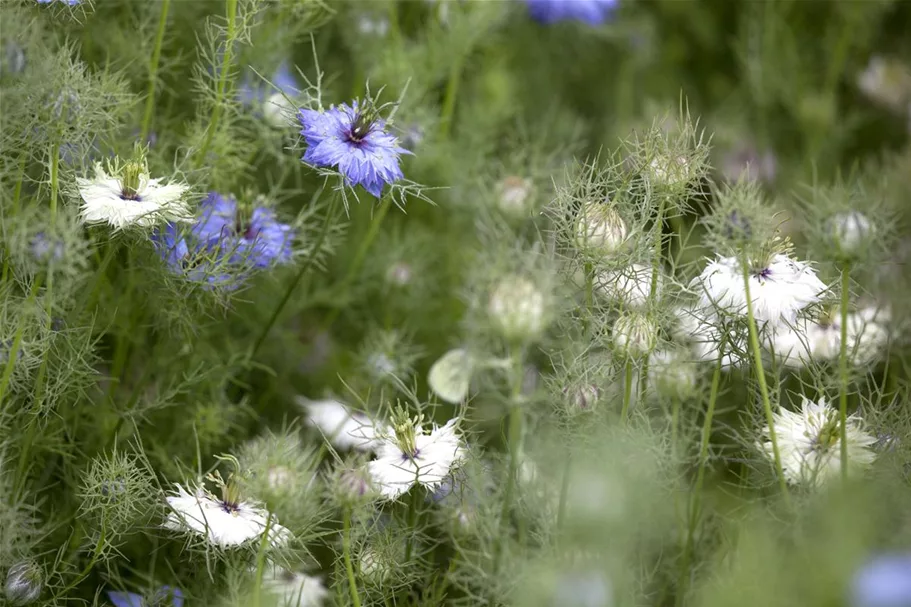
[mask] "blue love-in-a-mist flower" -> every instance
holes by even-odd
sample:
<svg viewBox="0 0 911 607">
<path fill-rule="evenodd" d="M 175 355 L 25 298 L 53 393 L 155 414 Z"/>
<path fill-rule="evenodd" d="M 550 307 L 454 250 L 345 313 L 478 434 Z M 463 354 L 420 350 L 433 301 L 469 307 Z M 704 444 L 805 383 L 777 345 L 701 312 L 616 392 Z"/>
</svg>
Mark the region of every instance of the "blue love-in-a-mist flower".
<svg viewBox="0 0 911 607">
<path fill-rule="evenodd" d="M 277 221 L 274 210 L 263 207 L 254 207 L 250 213 L 239 209 L 236 199 L 231 196 L 224 196 L 216 192 L 211 192 L 200 204 L 200 218 L 192 230 L 194 235 L 202 241 L 212 244 L 216 243 L 221 252 L 230 256 L 232 263 L 251 263 L 257 267 L 267 267 L 277 263 L 287 263 L 292 259 L 293 227 Z"/>
<path fill-rule="evenodd" d="M 70 6 L 74 6 L 80 3 L 83 0 L 36 0 L 40 4 L 48 4 L 52 3 L 56 1 L 66 4 Z"/>
<path fill-rule="evenodd" d="M 208 288 L 235 288 L 242 280 L 242 275 L 232 276 L 226 269 L 226 263 L 220 256 L 216 246 L 204 241 L 189 242 L 174 224 L 170 224 L 162 231 L 155 231 L 152 236 L 152 241 L 171 272 L 185 277 L 192 282 L 196 282 Z"/>
<path fill-rule="evenodd" d="M 855 574 L 850 591 L 849 607 L 911 607 L 911 553 L 881 555 L 876 557 L 869 561 Z"/>
<path fill-rule="evenodd" d="M 30 246 L 30 251 L 34 259 L 41 262 L 53 261 L 57 262 L 62 260 L 64 256 L 65 246 L 62 240 L 49 238 L 44 232 L 39 232 L 31 239 Z"/>
<path fill-rule="evenodd" d="M 399 155 L 412 153 L 399 146 L 397 138 L 385 132 L 385 122 L 370 103 L 359 103 L 356 99 L 351 106 L 343 104 L 323 112 L 305 109 L 300 110 L 299 118 L 303 128 L 301 132 L 308 147 L 303 157 L 303 161 L 318 167 L 336 167 L 350 185 L 360 184 L 372 195 L 379 198 L 385 185 L 405 178 L 399 166 Z"/>
<path fill-rule="evenodd" d="M 180 589 L 167 586 L 163 586 L 147 599 L 136 593 L 108 591 L 109 600 L 117 607 L 183 607 L 184 601 L 183 594 Z"/>
<path fill-rule="evenodd" d="M 594 26 L 602 24 L 611 17 L 620 0 L 526 0 L 532 18 L 542 23 L 551 24 L 559 21 L 570 20 L 581 21 Z"/>
</svg>

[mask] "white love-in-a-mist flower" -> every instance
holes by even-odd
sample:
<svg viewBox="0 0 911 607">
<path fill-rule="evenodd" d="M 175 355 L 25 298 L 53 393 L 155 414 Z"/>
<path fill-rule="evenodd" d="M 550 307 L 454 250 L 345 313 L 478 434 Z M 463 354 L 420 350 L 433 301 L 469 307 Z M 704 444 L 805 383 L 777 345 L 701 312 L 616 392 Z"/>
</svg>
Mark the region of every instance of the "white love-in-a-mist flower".
<svg viewBox="0 0 911 607">
<path fill-rule="evenodd" d="M 576 222 L 575 237 L 576 246 L 582 251 L 591 255 L 602 257 L 613 253 L 620 249 L 627 241 L 627 228 L 622 216 L 606 201 L 602 203 L 585 203 Z"/>
<path fill-rule="evenodd" d="M 492 324 L 509 340 L 520 340 L 531 339 L 543 331 L 547 323 L 547 307 L 544 294 L 532 281 L 520 276 L 510 276 L 500 281 L 491 293 L 488 304 L 488 313 Z"/>
<path fill-rule="evenodd" d="M 422 426 L 422 416 L 412 419 L 399 414 L 399 421 L 395 424 L 394 433 L 386 436 L 382 444 L 377 451 L 377 459 L 368 463 L 368 470 L 376 487 L 385 499 L 394 499 L 406 492 L 414 485 L 422 485 L 431 489 L 437 487 L 466 456 L 465 444 L 457 428 L 458 420 L 451 420 L 441 427 L 435 425 L 428 434 Z"/>
<path fill-rule="evenodd" d="M 841 469 L 840 453 L 841 447 L 839 412 L 822 399 L 817 403 L 802 396 L 801 410 L 797 412 L 780 409 L 773 417 L 774 425 L 783 472 L 787 481 L 796 484 L 820 485 L 829 479 L 840 475 Z M 876 455 L 871 446 L 877 442 L 877 438 L 866 432 L 861 418 L 855 414 L 847 418 L 846 430 L 848 463 L 849 469 L 859 470 L 872 465 Z M 770 440 L 765 440 L 758 445 L 767 457 L 774 460 L 773 447 Z M 769 426 L 765 426 L 762 431 L 763 439 L 768 439 L 770 431 Z"/>
<path fill-rule="evenodd" d="M 437 360 L 431 367 L 428 374 L 428 384 L 431 390 L 444 401 L 452 404 L 456 404 L 464 400 L 468 395 L 474 362 L 470 354 L 467 350 L 459 348 L 450 350 Z"/>
<path fill-rule="evenodd" d="M 812 360 L 821 361 L 831 361 L 839 358 L 841 349 L 841 317 L 838 308 L 819 321 L 808 319 L 800 319 L 794 324 L 777 327 L 770 337 L 768 346 L 786 367 L 802 367 Z M 890 315 L 889 310 L 872 306 L 868 306 L 847 315 L 846 330 L 846 354 L 851 365 L 860 366 L 871 364 L 882 354 L 889 340 L 889 325 Z"/>
<path fill-rule="evenodd" d="M 179 182 L 163 183 L 160 178 L 151 179 L 144 159 L 127 161 L 122 167 L 117 163 L 109 164 L 107 172 L 100 162 L 95 164 L 95 175 L 93 179 L 77 178 L 76 182 L 82 199 L 81 216 L 84 222 L 90 224 L 106 223 L 118 231 L 130 226 L 149 227 L 165 222 L 191 221 L 193 217 L 184 198 L 189 189 L 188 185 Z"/>
<path fill-rule="evenodd" d="M 177 485 L 176 495 L 167 496 L 166 501 L 171 510 L 164 524 L 165 528 L 176 531 L 204 536 L 209 543 L 222 548 L 236 546 L 261 538 L 268 526 L 269 541 L 272 546 L 280 546 L 291 540 L 292 535 L 289 530 L 279 524 L 275 516 L 270 514 L 258 501 L 240 501 L 231 490 L 226 490 L 227 497 L 219 498 L 210 493 L 200 486 L 192 493 L 187 492 L 181 485 Z"/>
<path fill-rule="evenodd" d="M 851 254 L 855 253 L 867 243 L 873 234 L 873 225 L 866 215 L 858 211 L 853 211 L 839 214 L 832 217 L 829 225 L 832 238 L 842 253 Z"/>
<path fill-rule="evenodd" d="M 644 307 L 648 302 L 651 289 L 652 267 L 639 263 L 633 263 L 628 267 L 618 270 L 610 270 L 601 272 L 596 275 L 594 281 L 594 287 L 601 297 L 617 301 L 631 307 Z M 659 272 L 657 289 L 660 291 L 663 281 L 663 275 Z"/>
<path fill-rule="evenodd" d="M 783 254 L 776 254 L 767 262 L 754 265 L 747 269 L 753 313 L 756 320 L 761 323 L 795 323 L 798 312 L 813 303 L 817 303 L 826 287 L 808 264 L 794 260 Z M 710 262 L 699 277 L 694 278 L 691 286 L 700 294 L 700 304 L 704 307 L 715 307 L 731 315 L 747 315 L 747 302 L 743 271 L 739 260 L 735 257 L 726 257 Z"/>
<path fill-rule="evenodd" d="M 320 431 L 327 440 L 335 447 L 341 449 L 352 449 L 365 452 L 374 451 L 380 444 L 377 434 L 378 430 L 384 430 L 384 425 L 380 422 L 374 420 L 364 413 L 357 411 L 338 401 L 332 399 L 315 401 L 302 396 L 296 396 L 295 399 L 299 407 L 304 410 L 308 424 Z"/>
<path fill-rule="evenodd" d="M 283 607 L 321 607 L 330 594 L 319 577 L 312 576 L 299 572 L 290 571 L 270 563 L 263 573 L 263 589 L 268 593 L 279 598 Z"/>
</svg>

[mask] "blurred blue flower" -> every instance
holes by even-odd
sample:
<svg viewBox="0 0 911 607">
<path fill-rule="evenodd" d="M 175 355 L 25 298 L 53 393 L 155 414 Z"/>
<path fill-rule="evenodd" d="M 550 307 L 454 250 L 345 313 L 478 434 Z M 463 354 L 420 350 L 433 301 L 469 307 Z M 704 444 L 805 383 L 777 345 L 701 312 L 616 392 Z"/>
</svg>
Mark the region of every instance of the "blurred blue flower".
<svg viewBox="0 0 911 607">
<path fill-rule="evenodd" d="M 250 261 L 255 267 L 267 267 L 275 263 L 288 263 L 292 256 L 292 244 L 294 236 L 292 227 L 277 220 L 274 210 L 262 207 L 255 207 L 249 215 L 238 210 L 237 200 L 230 196 L 224 196 L 216 192 L 211 192 L 200 204 L 201 215 L 192 232 L 201 240 L 211 244 L 216 243 L 223 252 L 231 254 L 231 261 L 237 263 Z"/>
<path fill-rule="evenodd" d="M 184 601 L 183 594 L 179 589 L 168 586 L 162 586 L 154 595 L 147 600 L 141 595 L 134 593 L 108 591 L 109 600 L 113 603 L 115 607 L 183 607 Z"/>
<path fill-rule="evenodd" d="M 911 607 L 911 553 L 879 555 L 864 565 L 855 575 L 850 592 L 850 607 Z"/>
<path fill-rule="evenodd" d="M 302 160 L 317 167 L 336 167 L 351 185 L 361 184 L 371 195 L 380 198 L 384 184 L 391 184 L 404 177 L 399 165 L 399 155 L 412 153 L 399 146 L 397 138 L 385 132 L 385 122 L 370 104 L 360 104 L 354 100 L 352 107 L 342 104 L 325 112 L 304 109 L 300 110 L 299 118 L 303 128 L 301 132 L 308 147 Z"/>
<path fill-rule="evenodd" d="M 613 605 L 611 585 L 602 573 L 595 572 L 587 573 L 570 573 L 564 575 L 557 581 L 553 596 L 553 605 L 561 607 L 609 607 Z"/>
<path fill-rule="evenodd" d="M 50 239 L 44 232 L 38 232 L 32 239 L 30 245 L 31 255 L 38 261 L 61 261 L 64 255 L 65 249 L 63 241 L 58 239 L 54 240 Z"/>
<path fill-rule="evenodd" d="M 66 4 L 70 6 L 74 6 L 80 3 L 82 0 L 36 0 L 40 4 L 49 4 L 58 1 Z"/>
<path fill-rule="evenodd" d="M 162 258 L 174 274 L 185 276 L 190 281 L 203 284 L 208 288 L 221 287 L 234 288 L 240 281 L 239 277 L 233 276 L 225 271 L 224 263 L 213 249 L 218 249 L 205 242 L 201 242 L 192 247 L 174 224 L 169 224 L 163 232 L 155 231 L 151 237 Z"/>
<path fill-rule="evenodd" d="M 261 106 L 274 91 L 273 87 L 254 74 L 247 73 L 237 92 L 238 99 L 243 105 L 254 106 Z M 276 70 L 271 79 L 271 84 L 280 91 L 292 97 L 297 91 L 297 81 L 286 63 L 282 62 Z"/>
<path fill-rule="evenodd" d="M 581 21 L 594 26 L 601 25 L 609 19 L 619 3 L 619 0 L 526 0 L 532 18 L 542 23 L 549 24 L 565 20 L 574 20 Z"/>
</svg>

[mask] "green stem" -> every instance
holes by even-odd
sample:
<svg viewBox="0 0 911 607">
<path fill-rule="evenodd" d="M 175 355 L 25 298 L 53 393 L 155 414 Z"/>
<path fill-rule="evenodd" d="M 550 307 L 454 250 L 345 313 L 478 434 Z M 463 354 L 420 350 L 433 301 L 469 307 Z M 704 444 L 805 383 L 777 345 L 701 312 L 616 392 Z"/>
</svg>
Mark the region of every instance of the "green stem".
<svg viewBox="0 0 911 607">
<path fill-rule="evenodd" d="M 140 133 L 140 141 L 144 143 L 147 139 L 149 134 L 154 106 L 157 79 L 163 39 L 167 23 L 170 4 L 170 0 L 162 0 L 160 18 L 152 56 L 149 69 L 149 82 L 147 92 L 145 108 L 142 121 Z"/>
<path fill-rule="evenodd" d="M 841 475 L 844 482 L 848 480 L 847 424 L 848 376 L 847 322 L 850 290 L 850 265 L 846 264 L 842 269 L 841 280 L 840 327 L 839 375 L 840 381 L 839 409 L 840 431 L 840 457 Z"/>
<path fill-rule="evenodd" d="M 517 483 L 517 479 L 521 453 L 523 426 L 523 410 L 520 402 L 523 373 L 523 356 L 514 354 L 510 357 L 513 375 L 508 420 L 507 440 L 509 452 L 509 467 L 500 519 L 500 534 L 494 559 L 494 571 L 498 570 L 505 544 L 506 535 L 503 528 L 509 519 Z"/>
<path fill-rule="evenodd" d="M 699 518 L 700 510 L 701 495 L 708 458 L 708 453 L 714 414 L 718 396 L 722 371 L 722 364 L 726 342 L 726 335 L 722 335 L 718 348 L 718 354 L 712 379 L 708 404 L 702 430 L 699 460 L 696 478 L 692 492 L 689 515 L 689 521 L 676 594 L 676 607 L 682 607 L 684 601 L 689 579 L 689 563 L 691 556 L 696 526 Z"/>
<path fill-rule="evenodd" d="M 320 250 L 330 230 L 330 226 L 334 213 L 327 209 L 326 217 L 315 244 L 311 253 L 301 267 L 294 279 L 289 285 L 282 299 L 276 307 L 257 339 L 254 343 L 247 358 L 251 361 L 262 346 L 294 292 L 301 281 L 314 264 L 318 256 Z"/>
<path fill-rule="evenodd" d="M 571 477 L 572 457 L 572 452 L 566 454 L 566 460 L 564 464 L 557 517 L 557 527 L 558 531 L 562 529 L 565 518 L 566 507 Z"/>
<path fill-rule="evenodd" d="M 625 364 L 624 389 L 624 397 L 620 416 L 622 424 L 626 424 L 631 402 L 633 381 L 633 363 L 631 358 L 627 357 Z"/>
<path fill-rule="evenodd" d="M 392 205 L 391 197 L 381 202 L 378 212 L 373 217 L 367 233 L 361 241 L 353 260 L 343 278 L 335 289 L 344 293 L 355 279 L 373 242 L 378 234 L 383 221 Z M 328 331 L 337 319 L 341 312 L 341 307 L 333 307 L 323 323 L 322 329 Z"/>
<path fill-rule="evenodd" d="M 774 420 L 769 397 L 769 393 L 763 365 L 758 333 L 757 323 L 754 314 L 750 287 L 749 266 L 746 259 L 743 259 L 742 272 L 744 281 L 749 335 L 750 344 L 765 415 L 772 447 L 774 463 L 782 495 L 786 503 L 790 506 L 790 498 L 785 477 L 784 477 Z"/>
<path fill-rule="evenodd" d="M 663 231 L 667 202 L 667 194 L 661 193 L 655 220 L 653 249 L 652 270 L 648 300 L 648 309 L 653 310 L 657 298 L 660 274 L 663 257 Z M 649 353 L 642 358 L 640 377 L 640 385 L 638 399 L 644 401 L 648 386 Z"/>
<path fill-rule="evenodd" d="M 270 511 L 260 541 L 259 546 L 257 551 L 255 579 L 253 601 L 253 607 L 259 607 L 261 602 L 261 592 L 265 561 L 265 555 L 269 541 L 273 518 Z"/>
<path fill-rule="evenodd" d="M 59 167 L 59 154 L 60 145 L 57 140 L 51 145 L 50 172 L 50 204 L 51 224 L 54 225 L 56 218 L 59 187 L 58 181 Z"/>
<path fill-rule="evenodd" d="M 447 137 L 451 130 L 452 121 L 461 77 L 463 63 L 463 59 L 460 54 L 453 62 L 451 66 L 442 107 L 440 123 L 440 133 L 443 138 Z"/>
<path fill-rule="evenodd" d="M 13 338 L 13 342 L 8 351 L 7 358 L 2 377 L 0 377 L 0 412 L 4 403 L 4 399 L 18 355 L 25 329 L 27 311 L 34 302 L 41 285 L 41 274 L 33 280 L 27 302 L 28 303 L 19 310 L 21 315 L 17 324 L 16 333 Z"/>
<path fill-rule="evenodd" d="M 351 556 L 350 523 L 350 508 L 345 507 L 343 517 L 343 555 L 351 597 L 354 607 L 360 607 L 361 605 Z"/>
<path fill-rule="evenodd" d="M 238 0 L 226 0 L 227 24 L 227 31 L 225 41 L 225 47 L 222 59 L 221 69 L 217 85 L 215 102 L 210 123 L 207 128 L 205 139 L 197 155 L 196 167 L 200 168 L 205 161 L 207 153 L 212 141 L 222 114 L 223 102 L 229 74 L 233 58 L 233 46 L 236 33 L 236 20 Z"/>
<path fill-rule="evenodd" d="M 415 482 L 415 486 L 412 487 L 407 516 L 407 524 L 409 530 L 405 550 L 405 562 L 409 562 L 413 553 L 414 541 L 414 537 L 416 533 L 417 518 L 421 493 L 419 489 L 419 483 Z"/>
</svg>

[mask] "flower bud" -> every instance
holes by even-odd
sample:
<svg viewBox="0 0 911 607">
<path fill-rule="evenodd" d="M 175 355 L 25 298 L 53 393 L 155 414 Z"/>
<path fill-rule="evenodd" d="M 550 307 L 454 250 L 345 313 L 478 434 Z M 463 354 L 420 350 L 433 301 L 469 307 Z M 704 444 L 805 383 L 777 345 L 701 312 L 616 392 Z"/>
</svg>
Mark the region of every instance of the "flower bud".
<svg viewBox="0 0 911 607">
<path fill-rule="evenodd" d="M 697 370 L 695 364 L 681 356 L 677 352 L 669 350 L 660 350 L 652 355 L 649 362 L 649 374 L 659 394 L 668 398 L 685 399 L 694 395 L 697 385 Z"/>
<path fill-rule="evenodd" d="M 544 295 L 530 280 L 517 276 L 512 276 L 501 281 L 490 296 L 488 307 L 488 312 L 492 323 L 506 339 L 520 341 L 534 337 L 543 331 L 546 325 L 546 308 Z"/>
<path fill-rule="evenodd" d="M 620 249 L 627 240 L 627 227 L 621 216 L 609 204 L 605 203 L 587 203 L 583 208 L 576 225 L 576 244 L 579 249 L 590 254 L 601 256 L 609 255 Z"/>
<path fill-rule="evenodd" d="M 858 252 L 869 239 L 872 234 L 873 227 L 870 221 L 862 212 L 852 211 L 835 215 L 830 222 L 830 234 L 841 252 L 850 255 Z"/>
<path fill-rule="evenodd" d="M 280 465 L 275 465 L 269 467 L 266 473 L 266 481 L 270 489 L 277 492 L 292 489 L 296 483 L 296 476 L 288 467 Z"/>
<path fill-rule="evenodd" d="M 369 500 L 375 493 L 371 478 L 366 468 L 362 467 L 346 468 L 341 470 L 336 477 L 335 490 L 340 501 L 346 504 L 361 504 Z"/>
<path fill-rule="evenodd" d="M 652 268 L 643 264 L 635 263 L 626 268 L 601 272 L 595 276 L 594 286 L 599 294 L 603 297 L 617 301 L 631 307 L 638 308 L 643 307 L 648 303 L 651 290 Z M 658 289 L 662 283 L 662 276 L 659 271 Z"/>
<path fill-rule="evenodd" d="M 630 357 L 638 357 L 648 354 L 656 347 L 658 330 L 656 324 L 643 314 L 637 313 L 628 313 L 618 318 L 614 325 L 613 330 L 614 345 L 622 353 Z"/>
<path fill-rule="evenodd" d="M 272 127 L 276 129 L 282 129 L 294 125 L 294 117 L 296 109 L 294 105 L 285 95 L 280 92 L 275 92 L 268 97 L 263 104 L 263 115 L 266 122 Z"/>
<path fill-rule="evenodd" d="M 413 276 L 413 270 L 410 264 L 403 262 L 398 262 L 389 267 L 386 276 L 387 281 L 393 285 L 399 287 L 404 287 L 411 283 Z"/>
<path fill-rule="evenodd" d="M 428 373 L 428 383 L 431 390 L 447 403 L 456 404 L 463 401 L 468 394 L 473 367 L 472 359 L 469 353 L 463 349 L 454 349 L 447 352 L 433 364 Z"/>
<path fill-rule="evenodd" d="M 33 562 L 23 562 L 13 566 L 8 570 L 4 588 L 6 598 L 14 605 L 26 605 L 37 601 L 43 588 L 43 574 L 39 566 Z"/>
<path fill-rule="evenodd" d="M 693 170 L 687 157 L 682 155 L 676 157 L 668 155 L 661 154 L 652 159 L 648 166 L 648 171 L 651 179 L 654 183 L 673 186 L 687 183 L 692 178 Z"/>
<path fill-rule="evenodd" d="M 497 201 L 500 208 L 504 213 L 514 217 L 525 217 L 528 213 L 534 186 L 530 180 L 516 176 L 507 176 L 498 184 Z"/>
<path fill-rule="evenodd" d="M 360 553 L 359 560 L 359 566 L 361 577 L 366 583 L 377 585 L 381 585 L 388 580 L 392 572 L 391 564 L 386 556 L 375 550 L 367 548 Z"/>
<path fill-rule="evenodd" d="M 579 413 L 591 411 L 596 407 L 602 396 L 602 392 L 600 388 L 593 384 L 585 384 L 579 386 L 563 388 L 563 393 L 567 398 L 567 407 L 571 413 Z"/>
</svg>

